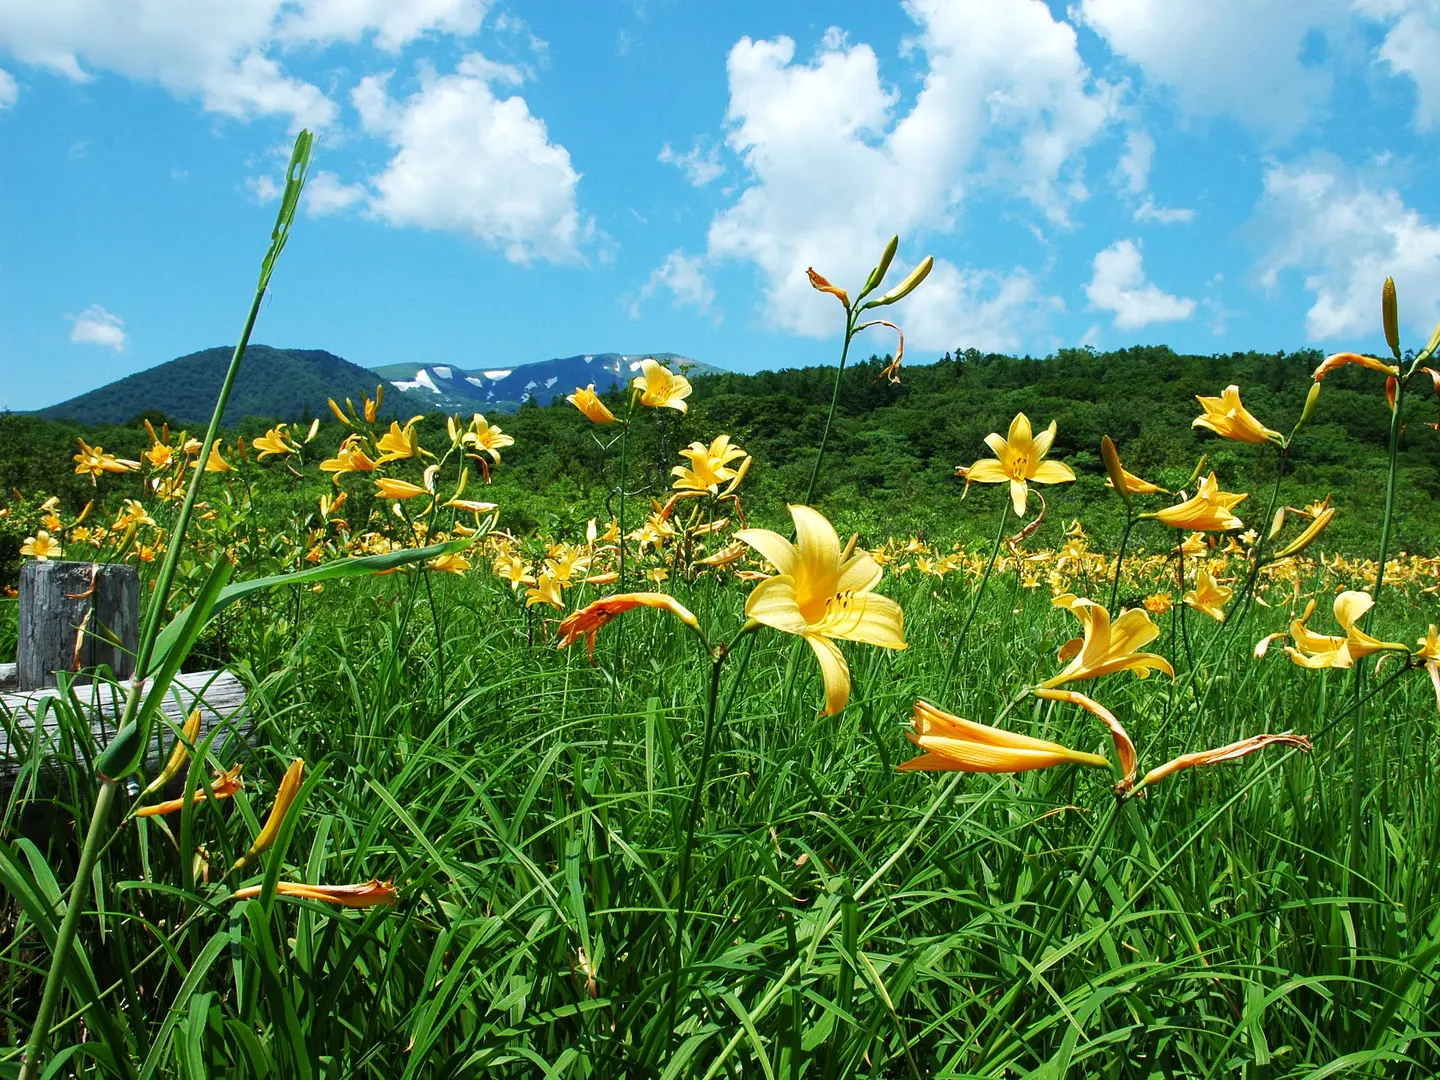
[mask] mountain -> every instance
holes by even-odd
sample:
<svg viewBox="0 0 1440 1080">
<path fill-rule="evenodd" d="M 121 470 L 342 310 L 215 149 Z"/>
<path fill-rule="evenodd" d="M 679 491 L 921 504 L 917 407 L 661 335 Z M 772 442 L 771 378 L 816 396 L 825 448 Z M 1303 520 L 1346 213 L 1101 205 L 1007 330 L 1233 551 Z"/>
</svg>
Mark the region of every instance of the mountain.
<svg viewBox="0 0 1440 1080">
<path fill-rule="evenodd" d="M 607 353 L 575 355 L 506 368 L 463 369 L 453 365 L 398 363 L 372 369 L 420 411 L 441 410 L 512 412 L 531 398 L 543 406 L 593 382 L 598 393 L 626 385 L 639 371 L 641 361 L 650 356 L 672 369 L 694 375 L 723 374 L 723 370 L 677 354 L 663 352 L 628 354 Z"/>
<path fill-rule="evenodd" d="M 289 420 L 326 413 L 328 398 L 360 400 L 361 395 L 376 393 L 376 374 L 324 350 L 281 349 L 252 344 L 247 350 L 223 419 L 230 425 L 249 415 Z M 39 415 L 54 419 L 71 419 L 89 424 L 124 423 L 147 411 L 158 411 L 184 424 L 197 425 L 209 420 L 233 351 L 231 347 L 216 347 L 165 362 L 40 411 Z"/>
</svg>

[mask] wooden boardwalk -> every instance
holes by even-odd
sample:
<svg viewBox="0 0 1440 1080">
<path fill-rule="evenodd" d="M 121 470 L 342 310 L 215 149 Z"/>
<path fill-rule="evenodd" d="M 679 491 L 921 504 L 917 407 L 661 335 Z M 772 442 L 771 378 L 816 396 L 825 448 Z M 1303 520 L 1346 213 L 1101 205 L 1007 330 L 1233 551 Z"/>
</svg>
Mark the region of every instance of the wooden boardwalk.
<svg viewBox="0 0 1440 1080">
<path fill-rule="evenodd" d="M 0 782 L 13 777 L 36 752 L 36 720 L 41 717 L 39 757 L 52 762 L 59 759 L 58 719 L 54 706 L 45 703 L 58 697 L 58 690 L 49 688 L 21 693 L 14 690 L 15 665 L 0 663 L 0 716 Z M 214 728 L 228 721 L 231 729 L 217 738 L 214 749 L 221 750 L 232 739 L 248 740 L 252 721 L 245 711 L 246 690 L 240 680 L 228 670 L 187 673 L 176 677 L 161 707 L 165 716 L 180 725 L 193 709 L 201 709 L 201 740 Z M 117 720 L 123 712 L 127 684 L 89 684 L 72 688 L 72 694 L 89 713 L 95 746 L 103 746 L 115 731 Z M 152 746 L 144 763 L 147 773 L 158 768 L 160 750 Z M 162 738 L 167 749 L 172 739 L 167 732 Z"/>
</svg>

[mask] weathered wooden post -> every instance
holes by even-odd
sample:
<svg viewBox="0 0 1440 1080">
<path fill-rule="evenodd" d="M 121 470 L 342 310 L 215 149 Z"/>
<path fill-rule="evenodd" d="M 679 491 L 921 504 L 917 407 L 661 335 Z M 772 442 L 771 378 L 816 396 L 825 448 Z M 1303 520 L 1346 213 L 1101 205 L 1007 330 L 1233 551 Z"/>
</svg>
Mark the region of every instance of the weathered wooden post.
<svg viewBox="0 0 1440 1080">
<path fill-rule="evenodd" d="M 91 681 L 84 676 L 104 664 L 119 679 L 133 673 L 139 633 L 139 580 L 134 566 L 35 559 L 22 565 L 19 588 L 19 633 L 16 658 L 18 688 L 21 692 L 57 686 L 56 671 L 79 673 L 78 682 Z"/>
</svg>

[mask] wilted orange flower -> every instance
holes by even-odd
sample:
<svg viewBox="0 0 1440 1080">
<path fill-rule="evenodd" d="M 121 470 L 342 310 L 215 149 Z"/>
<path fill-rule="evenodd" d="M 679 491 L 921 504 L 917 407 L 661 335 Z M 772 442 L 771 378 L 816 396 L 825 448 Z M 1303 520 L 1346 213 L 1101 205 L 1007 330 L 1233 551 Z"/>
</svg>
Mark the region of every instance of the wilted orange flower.
<svg viewBox="0 0 1440 1080">
<path fill-rule="evenodd" d="M 572 613 L 559 624 L 560 639 L 556 649 L 564 649 L 582 637 L 586 640 L 587 654 L 593 658 L 596 636 L 599 629 L 618 616 L 637 607 L 645 607 L 668 611 L 692 629 L 699 630 L 698 619 L 693 613 L 673 597 L 658 593 L 628 593 L 602 598 Z"/>
<path fill-rule="evenodd" d="M 347 907 L 361 908 L 382 905 L 392 905 L 397 902 L 398 894 L 392 882 L 373 879 L 369 882 L 346 885 L 312 885 L 301 883 L 282 881 L 276 883 L 276 895 L 327 902 Z M 230 896 L 231 900 L 242 900 L 256 897 L 261 894 L 263 886 L 255 885 L 239 889 Z"/>
<path fill-rule="evenodd" d="M 1142 789 L 1165 778 L 1175 772 L 1192 767 L 1219 763 L 1238 759 L 1271 745 L 1288 745 L 1307 753 L 1313 748 L 1310 740 L 1305 736 L 1290 734 L 1262 734 L 1214 749 L 1182 755 L 1148 772 L 1134 790 L 1137 794 Z"/>
<path fill-rule="evenodd" d="M 811 268 L 807 268 L 807 274 L 810 283 L 814 289 L 836 296 L 848 312 L 850 303 L 846 290 L 834 286 L 824 277 Z"/>
<path fill-rule="evenodd" d="M 214 777 L 210 785 L 216 800 L 222 800 L 230 797 L 244 785 L 240 775 L 241 766 L 237 765 L 231 769 Z M 186 803 L 182 797 L 139 808 L 135 815 L 142 817 L 165 815 L 181 810 Z M 208 800 L 204 788 L 197 788 L 193 795 L 192 803 L 196 804 Z"/>
<path fill-rule="evenodd" d="M 1316 382 L 1322 381 L 1329 373 L 1343 366 L 1354 364 L 1394 377 L 1400 375 L 1400 370 L 1395 364 L 1388 364 L 1376 358 L 1350 352 L 1343 352 L 1328 356 L 1313 372 L 1312 377 Z"/>
<path fill-rule="evenodd" d="M 1242 406 L 1238 386 L 1232 385 L 1225 389 L 1219 398 L 1195 395 L 1205 412 L 1192 422 L 1192 427 L 1206 428 L 1226 438 L 1249 443 L 1273 442 L 1282 446 L 1285 440 L 1280 433 L 1264 426 Z"/>
<path fill-rule="evenodd" d="M 1067 764 L 1107 767 L 1110 762 L 1103 756 L 1069 749 L 1058 744 L 970 721 L 945 712 L 922 700 L 915 703 L 913 713 L 914 732 L 907 732 L 907 738 L 925 753 L 898 766 L 899 771 L 950 771 L 988 773 L 1015 773 Z"/>
<path fill-rule="evenodd" d="M 1119 787 L 1122 791 L 1127 790 L 1134 780 L 1137 770 L 1137 755 L 1133 741 L 1115 716 L 1097 701 L 1076 691 L 1040 688 L 1033 691 L 1035 696 L 1043 699 L 1067 702 L 1081 707 L 1102 721 L 1110 732 L 1116 751 L 1122 776 Z"/>
</svg>

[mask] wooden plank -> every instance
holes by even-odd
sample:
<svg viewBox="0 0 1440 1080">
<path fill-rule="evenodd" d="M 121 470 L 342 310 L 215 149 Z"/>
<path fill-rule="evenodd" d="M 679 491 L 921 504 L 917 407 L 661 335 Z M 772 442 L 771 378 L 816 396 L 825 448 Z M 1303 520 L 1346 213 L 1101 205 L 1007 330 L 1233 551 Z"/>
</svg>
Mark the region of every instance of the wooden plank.
<svg viewBox="0 0 1440 1080">
<path fill-rule="evenodd" d="M 18 665 L 14 663 L 0 663 L 0 692 L 9 691 L 15 689 L 17 682 Z"/>
<path fill-rule="evenodd" d="M 17 657 L 19 687 L 21 691 L 56 686 L 56 671 L 92 673 L 103 665 L 119 680 L 131 675 L 138 646 L 140 589 L 136 568 L 129 565 L 45 560 L 35 560 L 24 563 L 20 572 Z"/>
<path fill-rule="evenodd" d="M 229 721 L 228 730 L 217 737 L 213 748 L 228 759 L 251 737 L 253 721 L 245 709 L 246 689 L 233 673 L 224 670 L 187 673 L 176 677 L 161 707 L 166 717 L 180 725 L 192 710 L 199 707 L 202 717 L 200 739 L 216 727 Z M 13 777 L 34 752 L 36 715 L 43 715 L 41 757 L 52 763 L 59 759 L 58 720 L 54 706 L 44 707 L 44 701 L 59 696 L 55 687 L 31 691 L 0 694 L 0 781 Z M 73 693 L 89 711 L 95 746 L 104 746 L 116 728 L 118 717 L 123 713 L 126 684 L 98 683 L 73 688 Z M 161 746 L 150 747 L 144 767 L 151 775 L 158 769 L 161 752 L 167 754 L 173 737 L 167 727 L 160 735 Z"/>
</svg>

